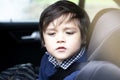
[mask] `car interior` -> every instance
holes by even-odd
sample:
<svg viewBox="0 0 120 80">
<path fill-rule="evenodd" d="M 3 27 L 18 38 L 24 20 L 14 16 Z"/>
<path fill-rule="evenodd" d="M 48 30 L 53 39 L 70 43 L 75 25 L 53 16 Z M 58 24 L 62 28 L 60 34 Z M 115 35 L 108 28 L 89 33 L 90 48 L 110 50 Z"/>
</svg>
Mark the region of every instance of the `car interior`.
<svg viewBox="0 0 120 80">
<path fill-rule="evenodd" d="M 120 53 L 120 32 L 119 34 L 120 30 L 120 22 L 119 24 L 120 18 L 120 10 L 115 8 L 108 8 L 104 9 L 98 12 L 94 18 L 91 24 L 91 29 L 90 27 L 89 31 L 88 44 L 89 42 L 88 51 L 89 55 L 87 56 L 89 56 L 88 60 L 100 60 L 109 61 L 115 64 L 120 67 L 120 62 L 119 62 L 120 60 L 119 55 L 120 57 L 119 51 Z"/>
<path fill-rule="evenodd" d="M 36 6 L 34 0 L 26 0 L 26 3 L 24 0 L 19 0 L 22 4 L 22 1 L 23 1 L 26 6 L 31 8 L 28 9 L 30 10 L 24 10 L 27 14 L 28 15 L 27 18 L 28 21 L 20 19 L 21 20 L 8 17 L 8 19 L 5 18 L 10 15 L 7 14 L 10 14 L 10 8 L 7 12 L 3 13 L 3 11 L 5 11 L 2 5 L 2 2 L 10 4 L 9 1 L 10 2 L 9 0 L 1 0 L 0 5 L 0 10 L 2 11 L 0 18 L 0 49 L 0 72 L 6 70 L 6 69 L 18 64 L 30 63 L 37 67 L 40 66 L 40 62 L 42 57 L 46 50 L 41 46 L 39 32 L 39 28 L 38 30 L 40 12 L 46 7 L 57 0 L 50 1 L 50 2 L 47 0 L 35 0 L 37 4 Z M 74 2 L 85 9 L 88 13 L 90 16 L 91 24 L 88 36 L 88 52 L 89 52 L 88 56 L 88 60 L 106 60 L 112 62 L 120 67 L 120 53 L 119 55 L 120 49 L 120 27 L 119 23 L 120 19 L 120 14 L 118 14 L 120 5 L 120 1 L 118 0 L 106 0 L 106 2 L 99 0 L 69 0 Z M 119 20 L 115 22 L 109 21 L 115 19 L 116 21 L 116 18 L 110 16 L 110 14 L 113 14 L 112 12 L 115 12 L 116 10 L 116 13 L 114 13 L 115 16 L 117 15 L 117 20 Z M 113 24 L 110 28 L 104 26 L 110 26 L 110 24 Z M 108 23 L 103 22 L 105 21 L 106 18 L 108 21 Z M 13 14 L 12 16 L 16 15 L 15 14 L 15 12 L 11 14 Z M 34 3 L 31 7 L 31 3 L 32 2 Z M 27 15 L 24 15 L 23 18 L 26 19 L 25 16 Z M 107 13 L 108 10 L 111 13 Z M 11 0 L 12 3 L 12 1 L 16 1 L 15 0 Z M 30 5 L 30 6 L 28 6 L 28 2 Z M 3 14 L 5 14 L 6 13 L 5 17 Z M 42 9 L 40 9 L 41 7 L 42 5 Z M 34 15 L 32 14 L 34 11 Z M 31 17 L 33 18 L 29 18 L 29 16 Z M 37 17 L 37 21 L 36 19 L 35 17 Z M 32 12 L 29 14 L 27 13 Z M 106 24 L 100 24 L 103 23 L 104 23 Z M 21 17 L 18 15 L 17 15 L 17 16 Z M 112 27 L 116 26 L 115 27 L 115 28 Z M 39 4 L 37 3 L 40 2 Z M 101 15 L 102 13 L 102 17 Z"/>
<path fill-rule="evenodd" d="M 0 47 L 1 47 L 0 54 L 1 52 L 0 57 L 0 70 L 3 70 L 16 64 L 28 63 L 28 62 L 32 63 L 37 66 L 39 65 L 40 61 L 41 58 L 44 52 L 43 48 L 42 50 L 41 47 L 40 40 L 38 30 L 38 23 L 36 22 L 26 23 L 19 22 L 15 23 L 0 23 L 0 37 L 1 35 L 0 44 L 1 44 Z"/>
</svg>

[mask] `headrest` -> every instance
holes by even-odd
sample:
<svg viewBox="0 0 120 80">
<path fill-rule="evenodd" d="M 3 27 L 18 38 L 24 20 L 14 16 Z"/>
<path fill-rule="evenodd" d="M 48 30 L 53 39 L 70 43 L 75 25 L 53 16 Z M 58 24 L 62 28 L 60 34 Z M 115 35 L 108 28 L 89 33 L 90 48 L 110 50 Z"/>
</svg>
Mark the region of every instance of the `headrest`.
<svg viewBox="0 0 120 80">
<path fill-rule="evenodd" d="M 106 60 L 114 63 L 118 65 L 119 67 L 120 65 L 120 10 L 118 9 L 112 8 L 109 8 L 102 10 L 97 13 L 93 20 L 91 24 L 89 33 L 88 38 L 88 58 L 89 56 L 88 60 Z"/>
</svg>

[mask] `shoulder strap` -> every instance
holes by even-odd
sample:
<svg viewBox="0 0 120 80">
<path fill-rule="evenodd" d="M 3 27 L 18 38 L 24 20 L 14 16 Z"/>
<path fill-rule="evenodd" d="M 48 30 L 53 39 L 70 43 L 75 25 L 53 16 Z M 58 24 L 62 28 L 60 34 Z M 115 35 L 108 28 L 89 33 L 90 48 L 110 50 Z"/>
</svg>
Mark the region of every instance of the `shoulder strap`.
<svg viewBox="0 0 120 80">
<path fill-rule="evenodd" d="M 55 74 L 50 77 L 49 76 L 49 80 L 62 80 L 67 76 L 71 74 L 73 72 L 77 70 L 79 70 L 88 62 L 85 62 L 81 63 L 76 63 L 72 64 L 69 68 L 65 70 L 61 68 L 58 68 Z"/>
<path fill-rule="evenodd" d="M 91 77 L 98 67 L 99 67 L 105 62 L 101 61 L 91 61 L 83 67 L 80 71 L 78 75 L 78 77 L 77 75 L 75 80 L 90 80 L 91 78 Z"/>
</svg>

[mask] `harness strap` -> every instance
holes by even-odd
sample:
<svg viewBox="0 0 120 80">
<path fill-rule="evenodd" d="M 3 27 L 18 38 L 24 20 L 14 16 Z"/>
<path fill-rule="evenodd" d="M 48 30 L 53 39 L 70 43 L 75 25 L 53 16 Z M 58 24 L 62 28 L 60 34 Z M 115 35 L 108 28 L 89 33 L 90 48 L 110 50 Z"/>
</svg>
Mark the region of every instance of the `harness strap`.
<svg viewBox="0 0 120 80">
<path fill-rule="evenodd" d="M 62 80 L 67 76 L 71 74 L 73 72 L 77 70 L 79 70 L 88 62 L 85 62 L 81 63 L 73 63 L 69 68 L 65 70 L 61 68 L 57 68 L 57 70 L 55 74 L 50 77 L 49 76 L 49 80 Z"/>
</svg>

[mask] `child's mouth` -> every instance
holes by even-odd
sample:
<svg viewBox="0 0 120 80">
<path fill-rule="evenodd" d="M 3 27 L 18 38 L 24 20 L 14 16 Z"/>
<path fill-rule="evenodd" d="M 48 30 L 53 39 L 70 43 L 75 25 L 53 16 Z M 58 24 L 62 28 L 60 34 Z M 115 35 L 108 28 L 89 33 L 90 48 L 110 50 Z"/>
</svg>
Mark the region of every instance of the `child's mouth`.
<svg viewBox="0 0 120 80">
<path fill-rule="evenodd" d="M 60 52 L 65 52 L 66 48 L 64 47 L 59 47 L 56 49 Z"/>
</svg>

